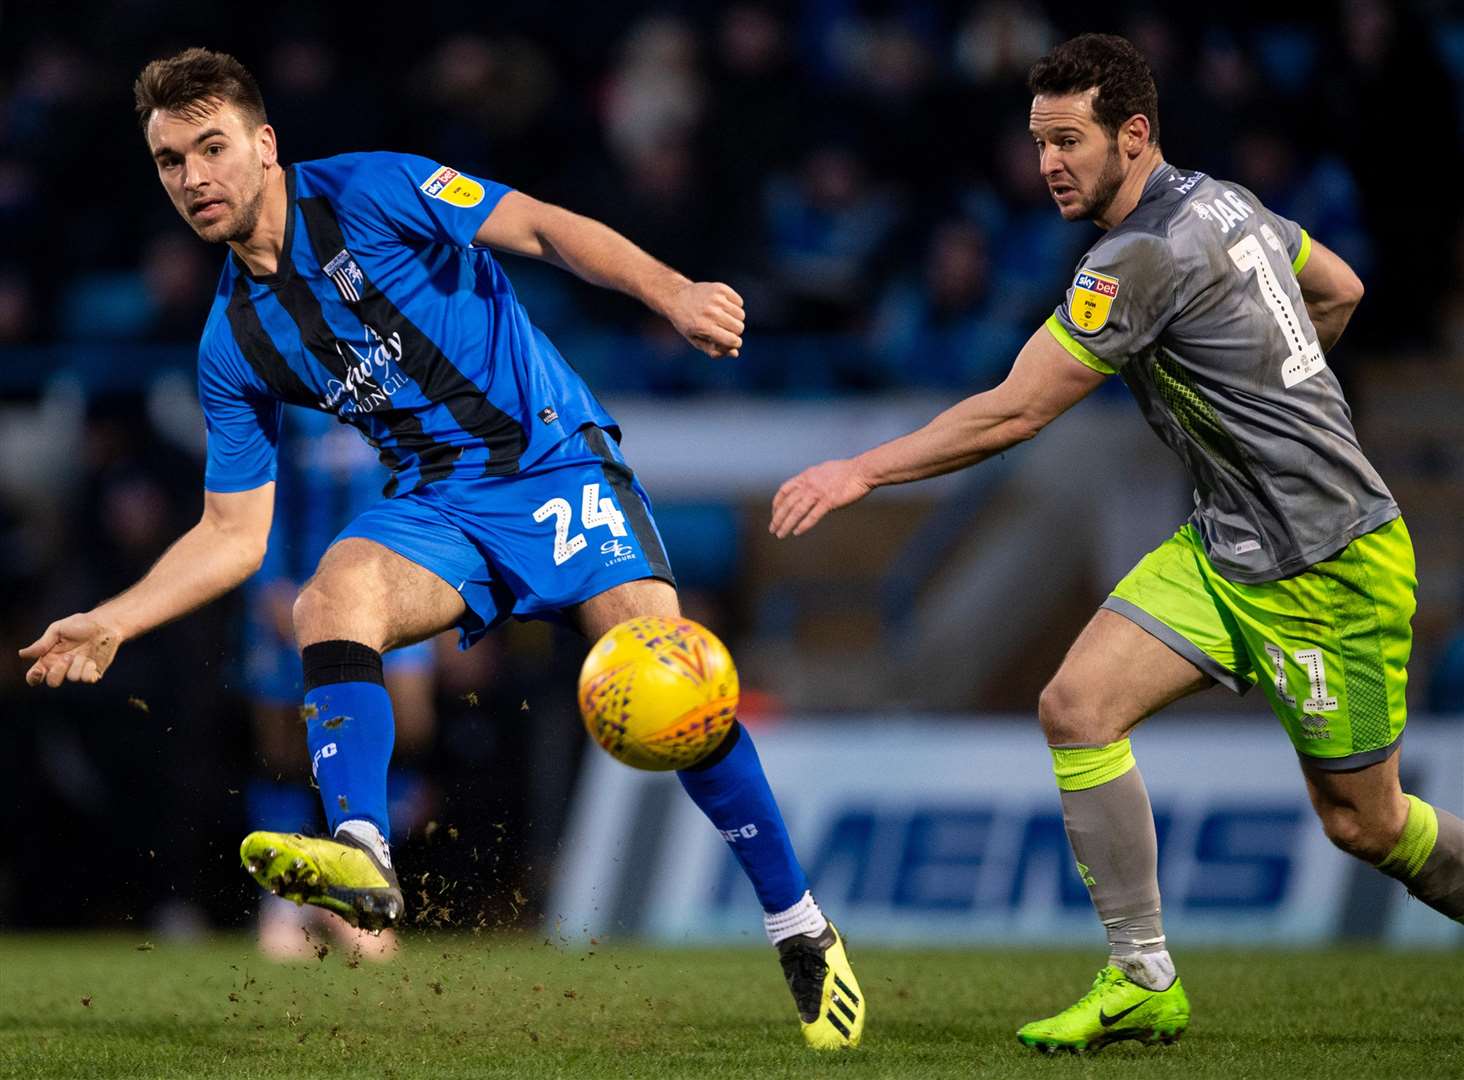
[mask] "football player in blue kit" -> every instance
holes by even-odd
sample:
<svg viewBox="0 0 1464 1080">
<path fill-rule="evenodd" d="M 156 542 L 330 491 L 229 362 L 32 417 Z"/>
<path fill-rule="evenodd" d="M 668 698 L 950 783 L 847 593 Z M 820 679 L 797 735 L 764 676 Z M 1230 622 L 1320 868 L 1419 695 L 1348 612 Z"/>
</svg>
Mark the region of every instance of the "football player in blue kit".
<svg viewBox="0 0 1464 1080">
<path fill-rule="evenodd" d="M 385 786 L 395 727 L 382 678 L 382 653 L 456 627 L 466 648 L 507 617 L 564 620 L 592 640 L 631 616 L 679 615 L 674 582 L 645 492 L 619 451 L 616 422 L 527 315 L 490 248 L 550 262 L 594 284 L 626 293 L 667 319 L 692 345 L 715 358 L 738 356 L 745 322 L 741 298 L 726 284 L 689 281 L 602 224 L 422 157 L 366 152 L 284 166 L 256 83 L 241 63 L 225 54 L 191 49 L 147 65 L 134 87 L 138 114 L 160 181 L 178 211 L 203 240 L 228 243 L 229 253 L 200 343 L 198 387 L 208 432 L 203 515 L 136 585 L 92 609 L 54 622 L 23 655 L 30 685 L 97 682 L 125 642 L 222 596 L 260 568 L 271 521 L 280 417 L 285 403 L 327 412 L 358 430 L 393 473 L 386 495 L 339 534 L 293 604 L 294 629 L 301 651 L 308 748 L 331 836 L 253 832 L 240 852 L 259 883 L 289 899 L 322 906 L 369 930 L 393 926 L 403 915 L 403 897 L 391 863 Z M 866 1007 L 839 935 L 815 903 L 748 733 L 738 725 L 708 758 L 677 776 L 717 830 L 750 838 L 731 846 L 760 900 L 809 1045 L 822 1049 L 857 1045 Z"/>
</svg>

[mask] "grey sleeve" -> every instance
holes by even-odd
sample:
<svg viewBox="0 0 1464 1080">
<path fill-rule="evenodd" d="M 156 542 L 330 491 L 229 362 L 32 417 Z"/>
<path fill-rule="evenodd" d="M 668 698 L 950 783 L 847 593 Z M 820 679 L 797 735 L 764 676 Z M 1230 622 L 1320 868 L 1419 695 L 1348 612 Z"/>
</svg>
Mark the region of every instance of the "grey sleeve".
<svg viewBox="0 0 1464 1080">
<path fill-rule="evenodd" d="M 1087 253 L 1079 265 L 1062 304 L 1057 307 L 1052 320 L 1069 338 L 1062 343 L 1082 359 L 1074 346 L 1118 372 L 1131 357 L 1145 351 L 1158 338 L 1178 309 L 1178 280 L 1170 247 L 1165 237 L 1135 232 L 1104 239 Z"/>
<path fill-rule="evenodd" d="M 1293 273 L 1299 274 L 1311 252 L 1311 240 L 1307 233 L 1298 223 L 1276 214 L 1269 214 L 1291 262 Z"/>
<path fill-rule="evenodd" d="M 1233 188 L 1254 206 L 1261 207 L 1266 220 L 1273 226 L 1282 242 L 1291 263 L 1293 274 L 1299 274 L 1311 253 L 1311 239 L 1304 229 L 1296 222 L 1277 214 L 1265 207 L 1261 200 L 1250 190 L 1234 183 L 1228 183 L 1223 186 Z"/>
</svg>

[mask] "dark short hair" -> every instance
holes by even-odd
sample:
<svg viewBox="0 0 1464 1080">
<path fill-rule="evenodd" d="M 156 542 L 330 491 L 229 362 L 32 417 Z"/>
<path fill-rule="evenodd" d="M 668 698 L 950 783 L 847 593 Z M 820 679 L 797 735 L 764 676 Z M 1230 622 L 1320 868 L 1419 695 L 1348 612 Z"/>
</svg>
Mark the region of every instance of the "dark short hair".
<svg viewBox="0 0 1464 1080">
<path fill-rule="evenodd" d="M 189 117 L 201 117 L 208 114 L 219 101 L 234 104 L 255 128 L 267 122 L 263 99 L 257 81 L 236 58 L 228 54 L 195 47 L 148 63 L 134 84 L 135 104 L 140 125 L 145 129 L 154 110 L 163 109 Z"/>
<path fill-rule="evenodd" d="M 1118 35 L 1089 33 L 1071 39 L 1058 45 L 1034 64 L 1029 73 L 1027 84 L 1031 94 L 1061 95 L 1084 92 L 1096 87 L 1098 92 L 1093 101 L 1095 119 L 1114 138 L 1121 125 L 1136 114 L 1143 114 L 1149 122 L 1151 144 L 1159 144 L 1158 94 L 1152 72 L 1145 58 L 1131 42 Z"/>
</svg>

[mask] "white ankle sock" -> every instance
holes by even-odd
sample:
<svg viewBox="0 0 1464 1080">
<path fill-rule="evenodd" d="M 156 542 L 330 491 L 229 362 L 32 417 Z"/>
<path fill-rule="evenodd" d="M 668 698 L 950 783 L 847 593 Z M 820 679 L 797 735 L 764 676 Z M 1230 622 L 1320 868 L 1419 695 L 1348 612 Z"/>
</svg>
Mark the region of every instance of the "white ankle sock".
<svg viewBox="0 0 1464 1080">
<path fill-rule="evenodd" d="M 764 914 L 765 929 L 771 942 L 775 946 L 786 939 L 799 934 L 818 935 L 827 927 L 828 922 L 810 893 L 806 890 L 801 899 L 789 908 L 781 912 Z"/>
<path fill-rule="evenodd" d="M 1176 968 L 1166 948 L 1153 951 L 1134 952 L 1111 956 L 1110 963 L 1119 968 L 1129 980 L 1150 990 L 1161 991 L 1172 985 L 1176 977 Z"/>
<path fill-rule="evenodd" d="M 337 837 L 344 833 L 368 847 L 385 867 L 392 868 L 392 863 L 388 844 L 375 824 L 365 819 L 348 819 L 334 830 Z"/>
</svg>

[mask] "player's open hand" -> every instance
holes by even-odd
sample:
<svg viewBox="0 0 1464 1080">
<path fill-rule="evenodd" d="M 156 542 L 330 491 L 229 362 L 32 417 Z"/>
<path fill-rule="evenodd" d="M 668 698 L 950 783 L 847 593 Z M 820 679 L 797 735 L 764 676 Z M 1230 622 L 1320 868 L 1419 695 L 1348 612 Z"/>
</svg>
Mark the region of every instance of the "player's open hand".
<svg viewBox="0 0 1464 1080">
<path fill-rule="evenodd" d="M 871 491 L 871 485 L 861 477 L 853 461 L 849 459 L 835 459 L 813 466 L 784 482 L 773 499 L 773 510 L 769 531 L 779 538 L 806 533 L 831 511 L 858 501 Z"/>
<path fill-rule="evenodd" d="M 745 323 L 743 300 L 729 285 L 713 282 L 687 282 L 671 296 L 666 315 L 678 332 L 699 350 L 714 358 L 737 357 L 740 351 Z"/>
<path fill-rule="evenodd" d="M 20 658 L 35 661 L 26 673 L 26 682 L 32 686 L 46 685 L 55 688 L 67 681 L 91 684 L 99 681 L 111 663 L 121 643 L 121 635 L 113 628 L 105 626 L 90 615 L 78 613 L 51 624 L 38 640 L 19 652 Z"/>
</svg>

